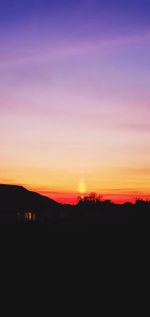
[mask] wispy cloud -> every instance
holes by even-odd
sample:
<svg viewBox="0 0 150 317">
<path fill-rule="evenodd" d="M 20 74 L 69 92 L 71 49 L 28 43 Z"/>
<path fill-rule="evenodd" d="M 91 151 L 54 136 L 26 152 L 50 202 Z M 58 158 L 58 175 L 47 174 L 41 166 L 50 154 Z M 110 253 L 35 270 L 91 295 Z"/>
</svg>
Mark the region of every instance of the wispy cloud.
<svg viewBox="0 0 150 317">
<path fill-rule="evenodd" d="M 79 56 L 97 53 L 98 52 L 106 52 L 111 49 L 116 49 L 121 46 L 125 46 L 139 44 L 150 43 L 150 32 L 149 31 L 139 34 L 123 35 L 108 37 L 104 38 L 98 37 L 94 40 L 91 36 L 91 39 L 86 39 L 74 40 L 59 44 L 55 42 L 50 42 L 47 38 L 44 43 L 40 47 L 39 43 L 34 44 L 33 49 L 31 43 L 20 50 L 16 46 L 20 47 L 19 40 L 14 48 L 12 47 L 10 52 L 9 44 L 5 49 L 3 47 L 3 52 L 0 51 L 0 67 L 2 68 L 7 67 L 11 67 L 33 63 L 42 63 L 46 64 L 47 62 L 56 61 L 61 59 L 65 59 L 72 56 Z"/>
</svg>

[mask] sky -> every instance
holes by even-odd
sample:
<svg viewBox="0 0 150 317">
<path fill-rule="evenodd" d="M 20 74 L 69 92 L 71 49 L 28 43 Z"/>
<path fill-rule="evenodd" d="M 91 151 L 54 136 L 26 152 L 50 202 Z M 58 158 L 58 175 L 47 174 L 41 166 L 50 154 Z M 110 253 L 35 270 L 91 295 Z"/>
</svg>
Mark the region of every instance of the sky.
<svg viewBox="0 0 150 317">
<path fill-rule="evenodd" d="M 0 183 L 20 184 L 31 190 L 39 192 L 61 202 L 75 203 L 79 195 L 95 192 L 102 195 L 104 199 L 110 199 L 116 202 L 133 201 L 138 198 L 150 199 L 150 46 L 150 0 L 140 0 L 71 0 L 0 0 Z"/>
</svg>

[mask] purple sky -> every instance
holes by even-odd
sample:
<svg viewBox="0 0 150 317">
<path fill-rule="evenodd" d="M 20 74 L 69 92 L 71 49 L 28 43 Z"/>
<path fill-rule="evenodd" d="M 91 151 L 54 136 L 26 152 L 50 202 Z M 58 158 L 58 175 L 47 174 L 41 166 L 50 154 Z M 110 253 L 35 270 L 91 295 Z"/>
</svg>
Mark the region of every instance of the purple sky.
<svg viewBox="0 0 150 317">
<path fill-rule="evenodd" d="M 117 195 L 119 189 L 126 199 L 127 192 L 130 200 L 132 195 L 149 195 L 150 173 L 150 80 L 150 2 L 145 0 L 138 1 L 56 1 L 33 0 L 27 1 L 0 1 L 0 136 L 1 140 L 0 157 L 0 182 L 22 183 L 33 188 L 49 191 L 57 191 L 60 198 L 62 193 L 76 193 L 79 183 L 83 179 L 86 185 L 87 191 L 94 191 Z"/>
</svg>

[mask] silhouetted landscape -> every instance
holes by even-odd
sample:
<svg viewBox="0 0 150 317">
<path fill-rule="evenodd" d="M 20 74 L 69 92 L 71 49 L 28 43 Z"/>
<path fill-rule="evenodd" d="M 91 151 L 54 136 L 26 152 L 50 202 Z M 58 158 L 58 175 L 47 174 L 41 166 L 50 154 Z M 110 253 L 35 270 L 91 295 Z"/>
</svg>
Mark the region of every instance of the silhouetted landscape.
<svg viewBox="0 0 150 317">
<path fill-rule="evenodd" d="M 130 225 L 145 224 L 149 223 L 150 213 L 150 201 L 138 200 L 133 204 L 129 202 L 122 204 L 116 204 L 109 200 L 102 200 L 94 193 L 92 193 L 88 196 L 82 197 L 76 205 L 61 204 L 53 200 L 34 192 L 29 191 L 23 187 L 11 185 L 0 185 L 0 224 L 12 224 L 49 225 L 52 230 L 65 230 L 81 231 L 93 229 L 98 231 L 101 226 L 110 225 Z"/>
</svg>

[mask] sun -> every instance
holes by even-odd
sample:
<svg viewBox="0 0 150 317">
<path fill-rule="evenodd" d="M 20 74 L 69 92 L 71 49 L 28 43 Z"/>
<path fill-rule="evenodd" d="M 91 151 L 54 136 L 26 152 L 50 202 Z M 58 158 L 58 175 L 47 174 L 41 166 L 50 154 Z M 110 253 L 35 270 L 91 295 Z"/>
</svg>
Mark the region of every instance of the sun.
<svg viewBox="0 0 150 317">
<path fill-rule="evenodd" d="M 84 180 L 82 179 L 81 179 L 78 186 L 78 192 L 82 195 L 86 193 L 86 185 Z"/>
</svg>

